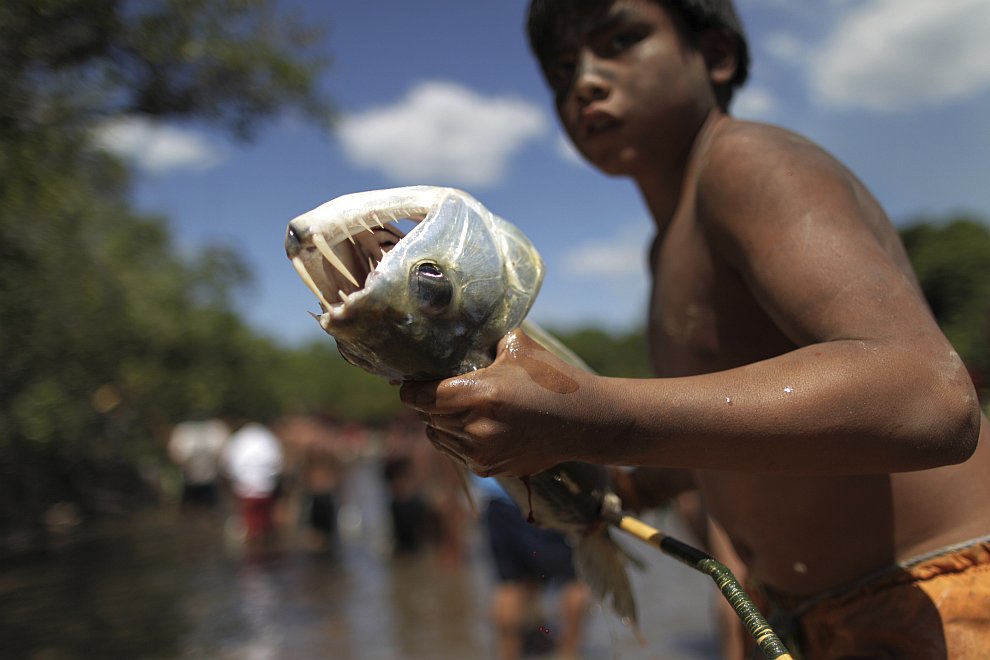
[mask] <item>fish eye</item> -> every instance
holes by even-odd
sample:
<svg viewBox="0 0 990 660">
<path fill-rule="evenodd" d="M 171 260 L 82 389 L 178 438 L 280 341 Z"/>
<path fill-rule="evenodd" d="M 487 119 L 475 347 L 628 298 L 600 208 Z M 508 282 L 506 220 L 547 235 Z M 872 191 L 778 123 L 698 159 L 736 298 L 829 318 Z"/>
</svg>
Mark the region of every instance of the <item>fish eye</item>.
<svg viewBox="0 0 990 660">
<path fill-rule="evenodd" d="M 412 281 L 413 294 L 418 298 L 421 310 L 428 314 L 440 314 L 450 307 L 453 295 L 453 285 L 437 264 L 430 262 L 424 262 L 417 265 L 414 270 Z"/>
</svg>

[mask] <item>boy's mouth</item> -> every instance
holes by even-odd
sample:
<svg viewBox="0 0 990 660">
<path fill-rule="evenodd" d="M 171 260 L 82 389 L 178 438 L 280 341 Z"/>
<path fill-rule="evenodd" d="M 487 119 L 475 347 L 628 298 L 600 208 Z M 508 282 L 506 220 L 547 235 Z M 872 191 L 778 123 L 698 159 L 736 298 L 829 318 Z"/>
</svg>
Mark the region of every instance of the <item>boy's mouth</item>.
<svg viewBox="0 0 990 660">
<path fill-rule="evenodd" d="M 601 112 L 592 112 L 584 115 L 580 120 L 581 134 L 586 138 L 590 138 L 609 131 L 613 129 L 619 125 L 618 120 L 607 113 Z"/>
</svg>

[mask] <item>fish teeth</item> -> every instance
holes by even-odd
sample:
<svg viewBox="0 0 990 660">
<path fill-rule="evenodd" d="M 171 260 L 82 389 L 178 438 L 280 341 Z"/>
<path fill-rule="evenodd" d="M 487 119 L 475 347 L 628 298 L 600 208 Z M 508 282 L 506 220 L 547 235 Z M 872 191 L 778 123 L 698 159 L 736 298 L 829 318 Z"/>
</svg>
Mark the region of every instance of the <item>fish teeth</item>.
<svg viewBox="0 0 990 660">
<path fill-rule="evenodd" d="M 349 281 L 355 286 L 360 286 L 355 278 L 350 272 L 340 258 L 335 254 L 325 238 L 320 234 L 314 234 L 312 238 L 314 246 L 318 249 L 325 259 Z"/>
<path fill-rule="evenodd" d="M 373 232 L 371 225 L 370 225 L 366 222 L 364 218 L 358 218 L 358 222 L 365 230 L 369 232 Z"/>
<path fill-rule="evenodd" d="M 328 309 L 330 304 L 325 298 L 304 266 L 301 258 L 297 256 L 291 259 L 292 264 L 300 277 L 306 285 L 316 296 L 324 309 Z"/>
</svg>

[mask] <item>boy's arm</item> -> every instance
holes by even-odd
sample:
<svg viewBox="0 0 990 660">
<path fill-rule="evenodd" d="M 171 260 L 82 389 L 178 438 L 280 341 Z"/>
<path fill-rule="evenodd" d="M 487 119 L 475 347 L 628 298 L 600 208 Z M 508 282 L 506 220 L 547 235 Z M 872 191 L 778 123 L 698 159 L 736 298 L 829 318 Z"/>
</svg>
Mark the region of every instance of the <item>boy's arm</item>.
<svg viewBox="0 0 990 660">
<path fill-rule="evenodd" d="M 754 148 L 745 135 L 716 146 L 699 179 L 699 218 L 717 256 L 739 274 L 761 308 L 798 348 L 772 358 L 725 371 L 678 378 L 639 380 L 596 377 L 564 365 L 519 332 L 510 333 L 500 344 L 496 362 L 488 368 L 437 383 L 403 385 L 402 399 L 428 417 L 430 439 L 481 474 L 532 474 L 567 459 L 606 464 L 810 473 L 871 474 L 923 469 L 965 460 L 975 448 L 979 426 L 978 406 L 972 384 L 960 360 L 938 328 L 916 284 L 887 248 L 880 210 L 852 176 L 819 149 L 796 138 L 778 136 Z"/>
</svg>

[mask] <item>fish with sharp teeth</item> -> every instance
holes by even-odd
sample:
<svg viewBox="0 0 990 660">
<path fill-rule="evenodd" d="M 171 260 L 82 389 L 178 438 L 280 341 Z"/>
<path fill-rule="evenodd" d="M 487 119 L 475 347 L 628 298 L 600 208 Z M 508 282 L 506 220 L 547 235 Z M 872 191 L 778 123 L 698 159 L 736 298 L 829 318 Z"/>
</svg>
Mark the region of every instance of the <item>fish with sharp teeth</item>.
<svg viewBox="0 0 990 660">
<path fill-rule="evenodd" d="M 527 238 L 517 228 L 492 214 L 472 197 L 459 191 L 421 186 L 342 196 L 290 221 L 285 248 L 299 275 L 319 299 L 332 303 L 321 316 L 321 326 L 336 339 L 341 355 L 359 366 L 394 381 L 436 379 L 488 365 L 499 338 L 522 322 L 538 292 L 543 275 L 543 262 Z M 405 236 L 390 223 L 407 218 L 416 223 Z M 379 227 L 369 229 L 371 217 Z"/>
<path fill-rule="evenodd" d="M 417 186 L 351 194 L 336 198 L 290 221 L 286 235 L 286 252 L 300 276 L 321 302 L 324 311 L 318 318 L 323 329 L 335 338 L 340 354 L 352 364 L 393 381 L 439 379 L 485 367 L 493 361 L 496 344 L 508 331 L 522 325 L 528 334 L 565 360 L 587 369 L 581 359 L 535 325 L 524 321 L 542 284 L 544 266 L 534 246 L 519 229 L 495 215 L 469 194 L 450 188 Z M 566 533 L 575 539 L 575 566 L 599 598 L 610 600 L 620 618 L 635 623 L 635 604 L 626 569 L 626 554 L 613 540 L 599 513 L 609 489 L 608 473 L 602 466 L 569 462 L 525 479 L 498 477 L 498 481 L 535 523 Z M 404 236 L 392 223 L 406 218 L 416 223 Z M 356 286 L 356 280 L 364 281 L 366 285 L 345 293 L 347 282 Z M 369 258 L 381 251 L 377 266 Z M 379 229 L 366 228 L 370 218 Z"/>
</svg>

